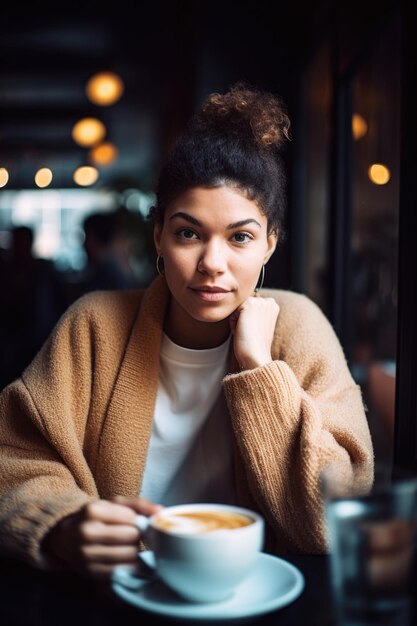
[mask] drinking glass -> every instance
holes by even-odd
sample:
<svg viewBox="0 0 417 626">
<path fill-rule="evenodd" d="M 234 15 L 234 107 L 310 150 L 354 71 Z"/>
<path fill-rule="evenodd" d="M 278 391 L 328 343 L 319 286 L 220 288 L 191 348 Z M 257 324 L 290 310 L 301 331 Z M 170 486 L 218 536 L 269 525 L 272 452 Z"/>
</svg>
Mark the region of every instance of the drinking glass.
<svg viewBox="0 0 417 626">
<path fill-rule="evenodd" d="M 397 472 L 393 474 L 389 468 L 377 467 L 372 489 L 365 489 L 359 485 L 354 486 L 346 474 L 346 468 L 334 463 L 326 468 L 321 475 L 321 482 L 330 556 L 330 569 L 335 609 L 339 626 L 410 626 L 412 621 L 415 572 L 415 558 L 417 515 L 417 474 L 409 472 Z"/>
</svg>

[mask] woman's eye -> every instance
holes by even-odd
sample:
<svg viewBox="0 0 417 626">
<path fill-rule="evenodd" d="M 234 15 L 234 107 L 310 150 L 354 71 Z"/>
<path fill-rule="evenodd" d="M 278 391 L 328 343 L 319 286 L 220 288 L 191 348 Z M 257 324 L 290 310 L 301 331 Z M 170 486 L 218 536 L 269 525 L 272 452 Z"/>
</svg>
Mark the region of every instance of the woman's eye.
<svg viewBox="0 0 417 626">
<path fill-rule="evenodd" d="M 181 238 L 188 239 L 192 239 L 197 237 L 197 235 L 192 229 L 186 228 L 184 228 L 177 231 L 177 235 Z"/>
<path fill-rule="evenodd" d="M 234 241 L 235 241 L 240 244 L 248 243 L 252 238 L 252 236 L 248 233 L 242 232 L 238 232 L 240 233 L 236 233 L 233 235 Z"/>
</svg>

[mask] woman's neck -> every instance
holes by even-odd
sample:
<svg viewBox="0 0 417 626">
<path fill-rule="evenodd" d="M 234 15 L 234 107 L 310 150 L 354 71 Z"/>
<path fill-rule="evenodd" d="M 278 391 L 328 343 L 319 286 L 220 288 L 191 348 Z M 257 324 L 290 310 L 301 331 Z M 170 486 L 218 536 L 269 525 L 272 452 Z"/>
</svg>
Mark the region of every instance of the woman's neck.
<svg viewBox="0 0 417 626">
<path fill-rule="evenodd" d="M 208 349 L 216 347 L 224 343 L 230 334 L 230 327 L 228 319 L 213 323 L 198 321 L 191 317 L 186 315 L 184 311 L 179 312 L 177 308 L 172 306 L 172 301 L 170 302 L 164 324 L 164 331 L 173 342 L 183 347 L 191 349 Z"/>
</svg>

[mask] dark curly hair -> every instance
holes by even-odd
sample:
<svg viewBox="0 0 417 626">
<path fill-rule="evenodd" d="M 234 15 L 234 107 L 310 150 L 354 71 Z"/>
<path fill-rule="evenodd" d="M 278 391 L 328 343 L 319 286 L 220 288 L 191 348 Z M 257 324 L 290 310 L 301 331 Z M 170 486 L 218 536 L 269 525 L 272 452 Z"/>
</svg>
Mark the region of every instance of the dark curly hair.
<svg viewBox="0 0 417 626">
<path fill-rule="evenodd" d="M 215 187 L 226 185 L 237 189 L 256 202 L 268 221 L 269 232 L 275 232 L 281 237 L 283 233 L 282 223 L 285 209 L 285 193 L 286 181 L 284 161 L 281 153 L 289 132 L 290 122 L 283 103 L 280 98 L 272 94 L 237 82 L 226 94 L 213 93 L 209 96 L 192 118 L 187 129 L 177 140 L 170 152 L 161 170 L 156 192 L 157 202 L 150 212 L 150 218 L 155 223 L 163 223 L 165 209 L 176 197 L 190 188 L 198 186 Z"/>
</svg>

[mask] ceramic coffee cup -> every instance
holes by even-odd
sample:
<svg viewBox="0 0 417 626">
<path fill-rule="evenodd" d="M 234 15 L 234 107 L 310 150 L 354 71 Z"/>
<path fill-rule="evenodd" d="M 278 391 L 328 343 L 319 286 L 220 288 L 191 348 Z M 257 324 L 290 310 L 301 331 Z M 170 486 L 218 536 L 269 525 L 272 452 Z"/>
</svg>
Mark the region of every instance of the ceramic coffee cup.
<svg viewBox="0 0 417 626">
<path fill-rule="evenodd" d="M 264 536 L 264 520 L 259 514 L 247 509 L 234 506 L 215 504 L 190 504 L 167 507 L 151 517 L 137 516 L 136 521 L 145 543 L 154 552 L 157 574 L 167 585 L 187 600 L 197 602 L 214 602 L 223 600 L 231 596 L 234 590 L 251 571 L 263 546 Z"/>
</svg>

